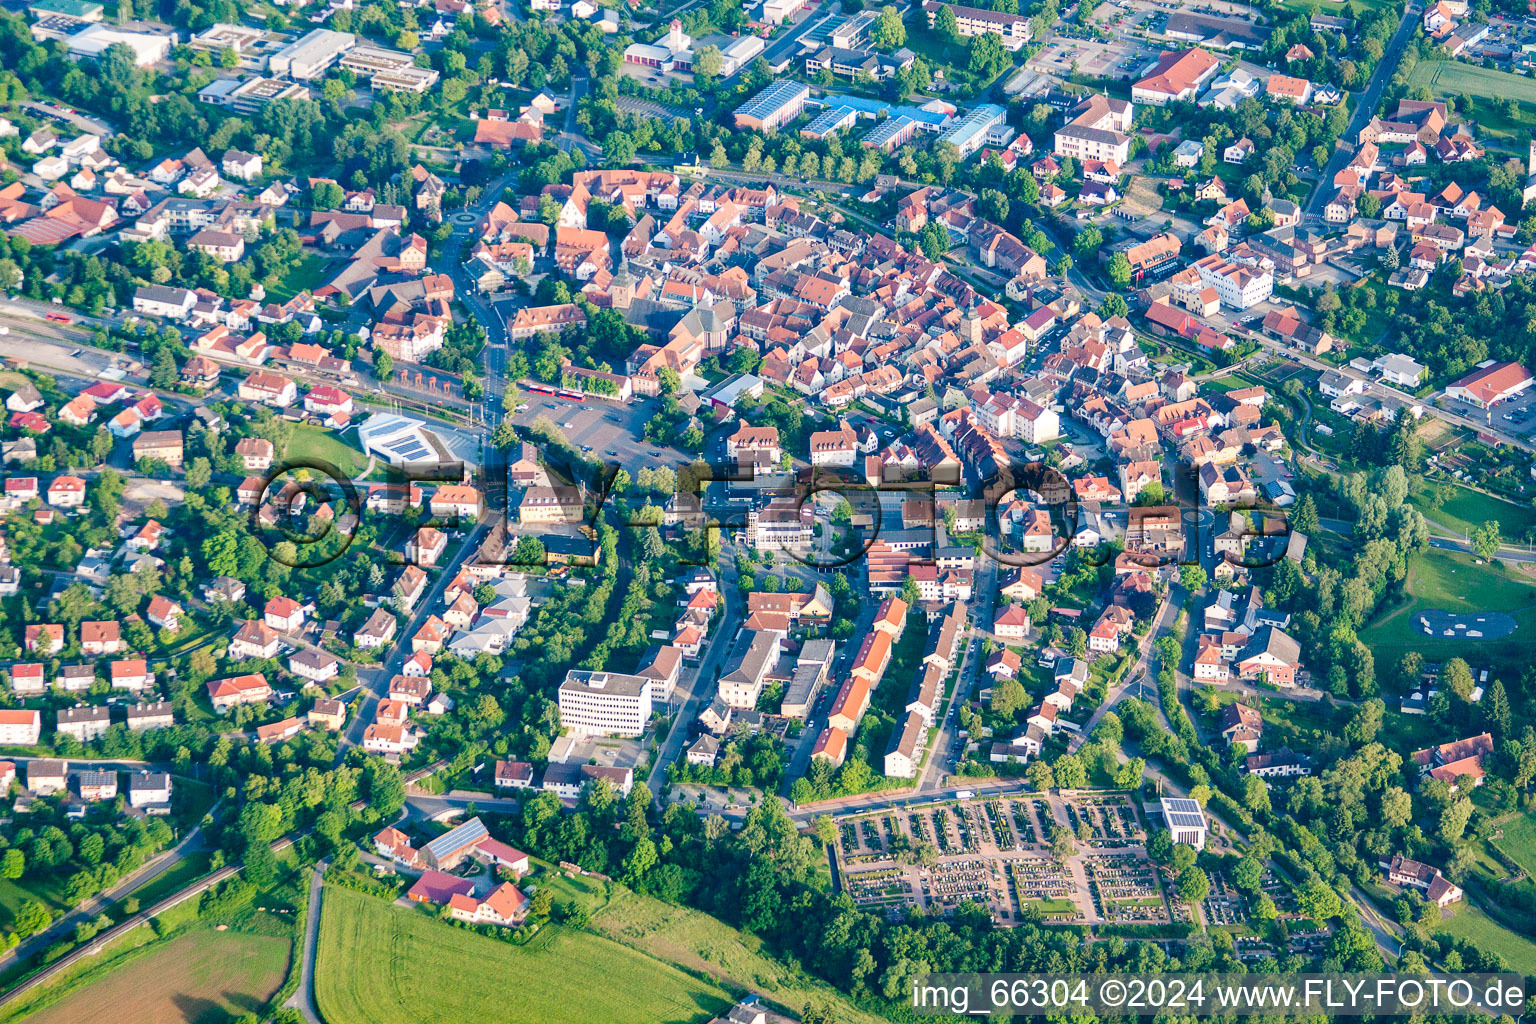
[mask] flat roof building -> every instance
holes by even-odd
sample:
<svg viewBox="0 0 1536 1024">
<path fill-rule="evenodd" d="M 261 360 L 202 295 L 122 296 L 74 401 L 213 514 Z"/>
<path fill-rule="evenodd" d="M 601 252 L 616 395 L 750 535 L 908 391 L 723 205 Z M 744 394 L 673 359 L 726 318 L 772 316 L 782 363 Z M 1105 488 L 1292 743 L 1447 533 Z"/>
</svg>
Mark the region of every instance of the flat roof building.
<svg viewBox="0 0 1536 1024">
<path fill-rule="evenodd" d="M 987 102 L 976 107 L 940 135 L 940 141 L 953 144 L 962 158 L 969 156 L 986 144 L 1000 145 L 1006 143 L 1012 132 L 1005 124 L 1006 110 L 1001 106 Z"/>
<path fill-rule="evenodd" d="M 339 66 L 369 80 L 370 87 L 375 91 L 403 91 L 423 94 L 439 80 L 439 74 L 434 69 L 417 67 L 413 54 L 364 44 L 355 46 L 344 53 L 339 60 Z"/>
<path fill-rule="evenodd" d="M 735 124 L 738 129 L 753 128 L 765 131 L 772 131 L 795 118 L 803 109 L 810 95 L 809 85 L 789 80 L 780 80 L 762 90 L 735 110 Z"/>
<path fill-rule="evenodd" d="M 558 697 L 561 724 L 578 736 L 611 736 L 634 737 L 643 733 L 652 709 L 652 680 L 646 677 L 619 673 L 578 670 L 570 670 L 559 688 Z"/>
<path fill-rule="evenodd" d="M 274 53 L 268 60 L 268 69 L 273 76 L 285 76 L 297 81 L 306 81 L 319 77 L 346 52 L 356 44 L 356 38 L 352 34 L 317 28 Z"/>
<path fill-rule="evenodd" d="M 36 19 L 53 18 L 65 19 L 77 23 L 92 23 L 102 21 L 103 4 L 84 0 L 38 0 L 28 5 L 27 9 Z"/>
<path fill-rule="evenodd" d="M 268 103 L 280 99 L 311 99 L 310 89 L 300 84 L 264 77 L 254 77 L 241 81 L 230 79 L 217 79 L 198 93 L 198 101 L 228 107 L 241 114 L 254 114 Z"/>
<path fill-rule="evenodd" d="M 122 44 L 132 51 L 135 64 L 140 67 L 146 67 L 166 59 L 175 40 L 171 35 L 149 31 L 130 31 L 101 24 L 92 24 L 66 38 L 69 56 L 76 59 L 100 57 L 112 45 Z"/>
</svg>

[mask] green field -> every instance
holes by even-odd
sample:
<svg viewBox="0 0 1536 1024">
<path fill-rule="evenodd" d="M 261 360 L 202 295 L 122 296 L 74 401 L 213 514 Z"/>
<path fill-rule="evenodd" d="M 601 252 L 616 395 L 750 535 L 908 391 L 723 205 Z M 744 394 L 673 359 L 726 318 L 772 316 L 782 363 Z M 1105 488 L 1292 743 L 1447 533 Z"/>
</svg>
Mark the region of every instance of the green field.
<svg viewBox="0 0 1536 1024">
<path fill-rule="evenodd" d="M 361 478 L 368 462 L 367 457 L 358 449 L 344 441 L 334 433 L 326 429 L 305 424 L 295 425 L 285 456 L 290 460 L 305 458 L 322 460 L 337 467 L 346 479 L 355 481 Z"/>
<path fill-rule="evenodd" d="M 1499 824 L 1503 834 L 1500 838 L 1492 840 L 1492 844 L 1503 854 L 1522 868 L 1528 876 L 1536 878 L 1536 814 L 1517 815 Z"/>
<path fill-rule="evenodd" d="M 235 1016 L 259 1009 L 282 984 L 288 967 L 291 943 L 284 938 L 231 930 L 223 932 L 199 929 L 128 952 L 96 971 L 77 976 L 53 1001 L 23 1018 L 32 1024 L 157 1024 L 174 1021 L 189 1024 L 221 1024 Z"/>
<path fill-rule="evenodd" d="M 1410 503 L 1418 507 L 1428 520 L 1432 523 L 1464 535 L 1482 523 L 1491 520 L 1499 522 L 1501 536 L 1507 541 L 1517 541 L 1527 530 L 1536 529 L 1536 508 L 1520 505 L 1484 494 L 1456 484 L 1420 483 L 1410 496 Z M 1430 489 L 1449 485 L 1451 497 L 1436 508 L 1427 498 Z"/>
<path fill-rule="evenodd" d="M 1536 973 L 1536 944 L 1500 925 L 1468 900 L 1453 905 L 1454 917 L 1432 923 L 1430 929 L 1431 933 L 1444 932 L 1476 945 L 1481 949 L 1501 955 L 1512 970 L 1526 974 Z"/>
<path fill-rule="evenodd" d="M 323 283 L 327 277 L 328 260 L 318 255 L 311 254 L 306 256 L 286 274 L 275 282 L 268 285 L 266 289 L 266 302 L 282 303 L 305 290 L 312 291 Z"/>
<path fill-rule="evenodd" d="M 1044 915 L 1070 915 L 1079 913 L 1079 909 L 1075 901 L 1065 898 L 1050 898 L 1048 899 L 1025 899 L 1020 901 L 1023 909 L 1035 909 Z M 1150 905 L 1161 905 L 1161 900 L 1156 900 Z"/>
<path fill-rule="evenodd" d="M 1420 86 L 1427 86 L 1436 97 L 1463 95 L 1512 97 L 1523 103 L 1536 105 L 1536 79 L 1450 60 L 1437 61 L 1421 61 L 1415 68 L 1408 82 L 1410 92 Z"/>
<path fill-rule="evenodd" d="M 184 857 L 175 864 L 144 884 L 131 891 L 128 895 L 139 900 L 140 908 L 148 909 L 162 899 L 187 886 L 211 869 L 211 850 L 195 850 Z"/>
<path fill-rule="evenodd" d="M 1394 664 L 1407 650 L 1417 650 L 1430 662 L 1460 656 L 1474 666 L 1523 664 L 1530 639 L 1536 635 L 1536 591 L 1529 579 L 1497 565 L 1478 564 L 1471 554 L 1429 549 L 1413 557 L 1409 566 L 1408 601 L 1379 616 L 1358 633 L 1361 640 L 1372 648 L 1379 663 Z M 1509 637 L 1480 643 L 1474 640 L 1425 636 L 1416 626 L 1418 611 L 1437 609 L 1452 611 L 1501 611 L 1513 614 L 1518 627 Z"/>
<path fill-rule="evenodd" d="M 754 991 L 798 1014 L 813 995 L 835 1006 L 835 1019 L 846 1024 L 878 1024 L 880 1018 L 854 1007 L 828 985 L 804 976 L 764 953 L 759 940 L 699 911 L 678 907 L 617 887 L 608 907 L 593 915 L 593 927 L 608 937 L 690 971 L 706 973 L 733 987 Z"/>
<path fill-rule="evenodd" d="M 354 891 L 329 886 L 324 890 L 316 972 L 316 997 L 323 1019 L 338 1024 L 452 1024 L 486 1018 L 488 1004 L 496 1024 L 610 1024 L 706 1021 L 727 1009 L 733 1000 L 725 991 L 607 938 L 549 925 L 525 946 L 517 947 L 433 920 L 420 910 L 397 907 Z"/>
</svg>

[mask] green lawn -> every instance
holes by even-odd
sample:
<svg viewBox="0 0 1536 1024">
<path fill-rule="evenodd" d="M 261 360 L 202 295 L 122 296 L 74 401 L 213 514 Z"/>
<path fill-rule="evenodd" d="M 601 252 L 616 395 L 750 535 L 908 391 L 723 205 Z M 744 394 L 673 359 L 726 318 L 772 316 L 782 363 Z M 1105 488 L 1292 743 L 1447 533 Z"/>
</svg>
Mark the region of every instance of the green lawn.
<svg viewBox="0 0 1536 1024">
<path fill-rule="evenodd" d="M 1499 851 L 1519 865 L 1529 876 L 1536 877 L 1536 815 L 1526 814 L 1516 816 L 1500 824 L 1503 835 L 1492 842 Z"/>
<path fill-rule="evenodd" d="M 1507 541 L 1517 541 L 1528 530 L 1536 529 L 1536 509 L 1493 497 L 1457 484 L 1421 483 L 1410 496 L 1410 502 L 1418 508 L 1430 522 L 1447 529 L 1466 535 L 1483 522 L 1493 520 L 1499 523 L 1501 536 Z M 1436 508 L 1429 498 L 1431 490 L 1448 486 L 1450 497 Z"/>
<path fill-rule="evenodd" d="M 763 952 L 760 940 L 701 912 L 668 904 L 617 886 L 608 907 L 593 915 L 593 927 L 605 936 L 694 973 L 705 973 L 730 986 L 754 991 L 798 1014 L 813 996 L 833 1004 L 835 1019 L 846 1024 L 876 1024 L 880 1019 L 853 1006 L 828 985 L 804 975 Z"/>
<path fill-rule="evenodd" d="M 12 919 L 25 900 L 36 899 L 55 912 L 67 909 L 68 904 L 63 895 L 63 880 L 31 878 L 20 881 L 0 878 L 0 910 L 4 910 L 6 920 Z"/>
<path fill-rule="evenodd" d="M 1360 639 L 1374 650 L 1378 663 L 1394 664 L 1408 650 L 1418 650 L 1429 662 L 1460 656 L 1476 667 L 1488 665 L 1522 665 L 1529 636 L 1536 634 L 1536 589 L 1528 579 L 1504 568 L 1487 564 L 1478 565 L 1472 555 L 1430 548 L 1410 560 L 1407 602 L 1389 610 L 1360 631 Z M 1435 609 L 1454 611 L 1500 611 L 1512 613 L 1517 623 L 1517 630 L 1506 638 L 1484 641 L 1426 636 L 1417 628 L 1417 612 Z"/>
<path fill-rule="evenodd" d="M 586 1024 L 644 1024 L 705 1021 L 726 1011 L 732 1001 L 725 991 L 608 938 L 551 925 L 521 948 L 434 920 L 419 910 L 398 907 L 348 889 L 325 887 L 316 968 L 316 997 L 324 1020 L 349 1024 L 435 1024 L 486 1018 L 488 1005 L 497 1024 Z"/>
<path fill-rule="evenodd" d="M 1020 901 L 1023 910 L 1036 909 L 1043 915 L 1074 914 L 1079 913 L 1079 908 L 1073 900 L 1065 898 L 1049 898 L 1047 899 L 1025 899 Z M 1161 900 L 1156 900 L 1155 905 L 1161 905 Z"/>
<path fill-rule="evenodd" d="M 1536 973 L 1536 944 L 1500 925 L 1468 900 L 1453 905 L 1454 917 L 1431 924 L 1430 933 L 1446 932 L 1457 938 L 1473 943 L 1481 949 L 1501 955 L 1509 965 L 1510 969 L 1525 974 Z"/>
<path fill-rule="evenodd" d="M 328 259 L 315 254 L 309 254 L 276 282 L 269 284 L 266 289 L 266 301 L 281 303 L 306 290 L 312 291 L 323 283 L 327 277 Z"/>
<path fill-rule="evenodd" d="M 160 900 L 185 887 L 209 871 L 211 864 L 211 851 L 199 850 L 191 853 L 151 880 L 131 891 L 128 895 L 138 899 L 141 910 L 148 908 Z"/>
<path fill-rule="evenodd" d="M 308 424 L 295 425 L 285 456 L 291 460 L 305 458 L 321 460 L 337 467 L 346 479 L 354 481 L 360 479 L 368 461 L 364 454 L 329 430 Z"/>
<path fill-rule="evenodd" d="M 1317 5 L 1311 0 L 1281 0 L 1278 6 L 1290 11 L 1297 11 L 1308 14 L 1316 12 L 1349 16 L 1349 12 L 1342 9 L 1342 5 L 1328 3 Z M 1365 9 L 1376 9 L 1387 8 L 1395 12 L 1400 12 L 1402 6 L 1394 0 L 1355 0 L 1355 5 Z"/>
</svg>

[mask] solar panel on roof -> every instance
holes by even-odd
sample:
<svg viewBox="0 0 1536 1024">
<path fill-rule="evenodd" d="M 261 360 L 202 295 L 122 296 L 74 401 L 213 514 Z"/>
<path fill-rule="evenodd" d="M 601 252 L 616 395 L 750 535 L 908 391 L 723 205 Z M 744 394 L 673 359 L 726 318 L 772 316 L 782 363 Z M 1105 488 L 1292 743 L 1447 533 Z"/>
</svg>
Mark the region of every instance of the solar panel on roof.
<svg viewBox="0 0 1536 1024">
<path fill-rule="evenodd" d="M 426 848 L 436 857 L 440 858 L 488 836 L 488 831 L 480 818 L 476 817 L 459 825 L 428 843 Z"/>
</svg>

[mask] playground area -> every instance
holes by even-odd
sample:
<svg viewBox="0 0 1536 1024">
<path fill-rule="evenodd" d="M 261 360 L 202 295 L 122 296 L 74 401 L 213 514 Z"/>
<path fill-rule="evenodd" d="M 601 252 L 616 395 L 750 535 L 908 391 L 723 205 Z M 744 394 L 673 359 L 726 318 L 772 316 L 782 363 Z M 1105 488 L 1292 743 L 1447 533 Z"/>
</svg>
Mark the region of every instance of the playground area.
<svg viewBox="0 0 1536 1024">
<path fill-rule="evenodd" d="M 1438 610 L 1421 610 L 1417 616 L 1417 626 L 1424 635 L 1465 639 L 1500 639 L 1513 633 L 1518 626 L 1513 616 L 1500 612 L 1493 612 L 1478 614 L 1461 614 Z"/>
</svg>

